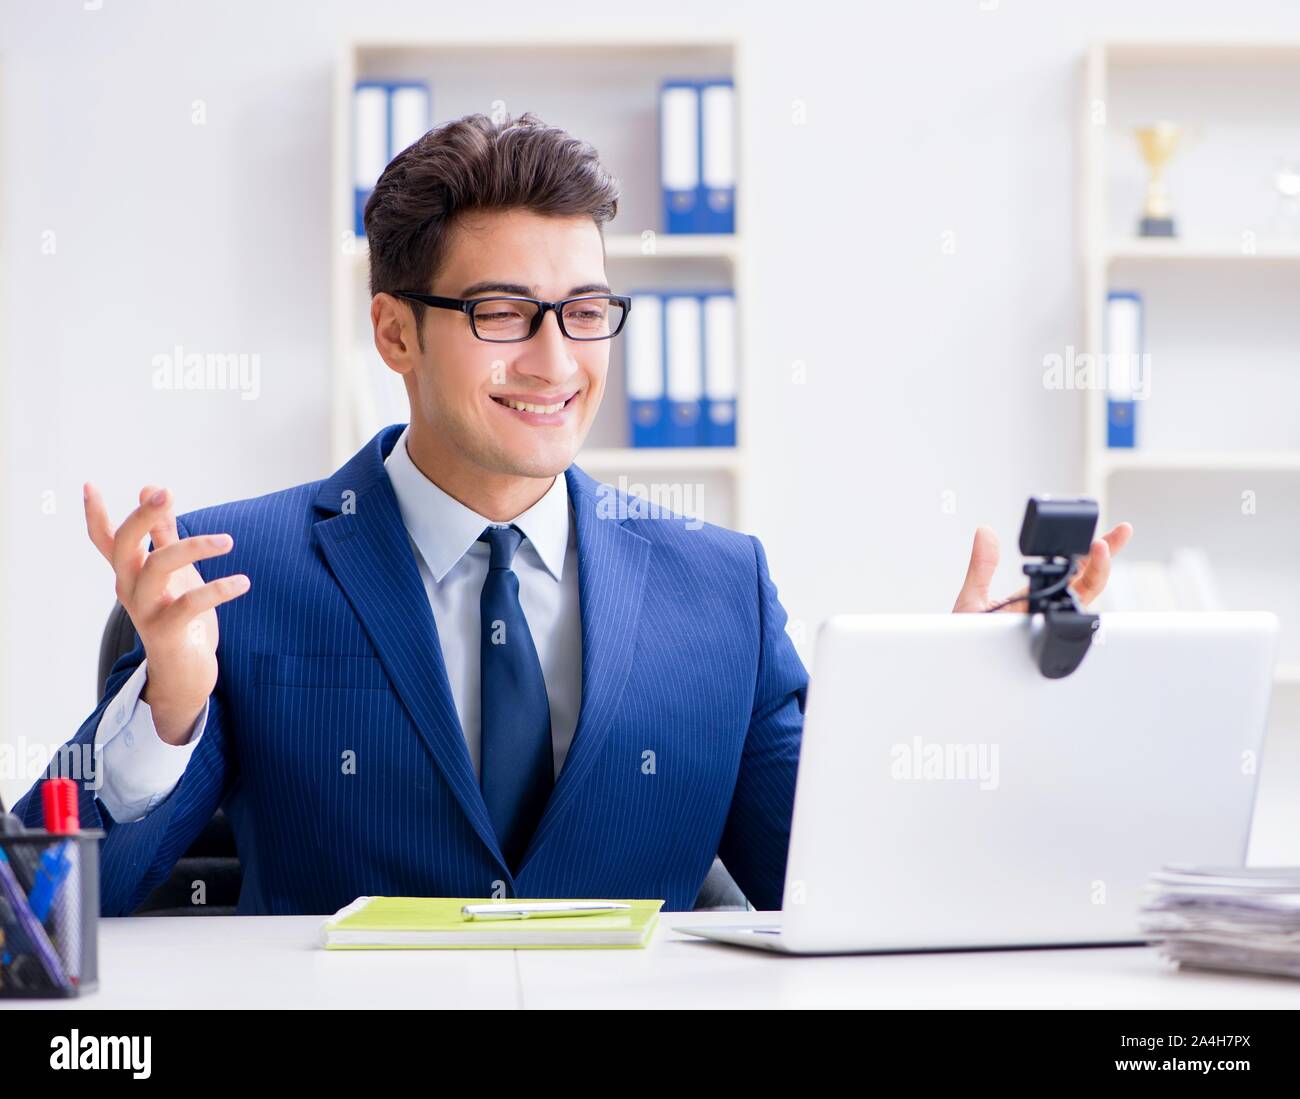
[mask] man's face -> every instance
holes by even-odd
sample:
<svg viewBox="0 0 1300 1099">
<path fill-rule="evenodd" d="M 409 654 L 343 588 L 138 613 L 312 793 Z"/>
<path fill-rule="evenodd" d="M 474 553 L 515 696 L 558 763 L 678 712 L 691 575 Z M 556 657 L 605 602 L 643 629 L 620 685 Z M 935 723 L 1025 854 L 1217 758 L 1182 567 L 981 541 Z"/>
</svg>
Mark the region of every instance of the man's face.
<svg viewBox="0 0 1300 1099">
<path fill-rule="evenodd" d="M 589 430 L 605 389 L 611 340 L 573 341 L 562 335 L 553 310 L 532 339 L 512 343 L 491 343 L 475 338 L 467 314 L 427 307 L 423 321 L 424 348 L 408 386 L 413 408 L 440 442 L 482 468 L 493 472 L 540 478 L 554 476 L 569 467 Z M 590 217 L 547 217 L 523 210 L 471 213 L 456 220 L 448 234 L 446 260 L 429 294 L 458 298 L 519 295 L 554 301 L 585 293 L 608 292 L 600 233 Z M 544 407 L 563 406 L 541 413 L 510 408 L 508 400 Z"/>
</svg>

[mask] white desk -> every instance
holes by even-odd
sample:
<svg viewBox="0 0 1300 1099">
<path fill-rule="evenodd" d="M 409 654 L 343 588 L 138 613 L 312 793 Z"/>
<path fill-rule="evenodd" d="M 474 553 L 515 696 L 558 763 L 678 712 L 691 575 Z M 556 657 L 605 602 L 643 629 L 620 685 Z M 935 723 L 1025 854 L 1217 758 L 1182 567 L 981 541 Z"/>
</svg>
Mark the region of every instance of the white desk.
<svg viewBox="0 0 1300 1099">
<path fill-rule="evenodd" d="M 105 919 L 100 924 L 100 992 L 72 1001 L 0 1001 L 4 1008 L 79 1006 L 111 1008 L 548 1007 L 643 1007 L 1116 1008 L 1300 1008 L 1300 980 L 1175 970 L 1148 948 L 1126 948 L 795 958 L 708 943 L 671 932 L 672 923 L 735 922 L 737 913 L 672 913 L 662 915 L 654 942 L 645 950 L 575 951 L 325 951 L 318 946 L 322 917 L 156 917 Z"/>
</svg>

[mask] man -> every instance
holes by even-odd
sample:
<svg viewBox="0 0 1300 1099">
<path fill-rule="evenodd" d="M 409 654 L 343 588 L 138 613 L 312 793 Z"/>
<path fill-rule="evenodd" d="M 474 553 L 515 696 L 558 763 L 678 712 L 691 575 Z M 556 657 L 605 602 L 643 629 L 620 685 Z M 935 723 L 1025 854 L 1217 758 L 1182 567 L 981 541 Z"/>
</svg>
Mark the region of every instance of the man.
<svg viewBox="0 0 1300 1099">
<path fill-rule="evenodd" d="M 411 423 L 384 429 L 329 479 L 175 517 L 169 492 L 151 485 L 116 532 L 93 485 L 85 486 L 89 537 L 114 568 L 117 594 L 140 638 L 114 668 L 101 701 L 70 743 L 101 749 L 100 788 L 81 790 L 82 826 L 102 828 L 102 912 L 127 915 L 164 878 L 219 805 L 227 807 L 244 872 L 240 913 L 329 913 L 361 895 L 661 897 L 669 909 L 689 909 L 718 854 L 755 907 L 780 908 L 807 681 L 758 540 L 748 535 L 627 508 L 573 464 L 605 392 L 611 339 L 619 335 L 626 304 L 606 285 L 603 226 L 616 214 L 619 190 L 591 147 L 527 115 L 498 125 L 477 114 L 432 131 L 388 165 L 367 205 L 374 341 L 386 364 L 405 379 Z M 979 531 L 957 610 L 984 610 L 997 551 L 991 531 Z M 1099 591 L 1126 528 L 1097 541 L 1075 587 L 1086 601 Z M 16 808 L 30 826 L 41 810 L 33 791 Z"/>
</svg>

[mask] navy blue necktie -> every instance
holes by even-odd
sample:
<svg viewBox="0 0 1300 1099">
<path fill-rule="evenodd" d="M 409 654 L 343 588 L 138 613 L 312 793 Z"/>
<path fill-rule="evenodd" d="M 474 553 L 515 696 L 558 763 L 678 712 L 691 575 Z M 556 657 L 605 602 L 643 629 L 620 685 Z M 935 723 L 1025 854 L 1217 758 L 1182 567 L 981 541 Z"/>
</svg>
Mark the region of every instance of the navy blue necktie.
<svg viewBox="0 0 1300 1099">
<path fill-rule="evenodd" d="M 478 539 L 490 545 L 490 561 L 480 600 L 481 628 L 480 653 L 481 681 L 481 790 L 503 853 L 512 872 L 517 871 L 525 849 L 540 820 L 553 786 L 554 769 L 548 696 L 540 663 L 519 599 L 519 582 L 511 564 L 524 536 L 518 527 L 488 527 Z"/>
</svg>

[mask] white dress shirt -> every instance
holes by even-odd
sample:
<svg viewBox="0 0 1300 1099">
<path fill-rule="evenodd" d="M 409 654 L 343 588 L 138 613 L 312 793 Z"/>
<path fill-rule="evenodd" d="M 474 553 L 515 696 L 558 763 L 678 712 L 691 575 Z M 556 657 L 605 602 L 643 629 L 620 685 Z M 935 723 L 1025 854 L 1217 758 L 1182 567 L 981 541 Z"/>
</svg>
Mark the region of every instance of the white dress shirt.
<svg viewBox="0 0 1300 1099">
<path fill-rule="evenodd" d="M 405 446 L 409 427 L 401 433 L 385 463 L 434 618 L 454 704 L 459 715 L 475 773 L 479 775 L 481 758 L 480 639 L 479 599 L 491 552 L 478 538 L 486 527 L 515 525 L 525 534 L 512 564 L 519 579 L 520 599 L 542 668 L 550 709 L 555 776 L 559 776 L 574 736 L 581 700 L 581 623 L 578 581 L 576 526 L 564 476 L 559 474 L 539 501 L 509 523 L 494 523 L 454 499 L 423 475 L 413 463 Z M 102 786 L 97 794 L 116 822 L 140 820 L 172 791 L 204 732 L 209 708 L 206 703 L 186 743 L 172 746 L 158 736 L 148 704 L 140 698 L 147 676 L 146 661 L 142 661 L 104 712 L 96 732 Z"/>
</svg>

